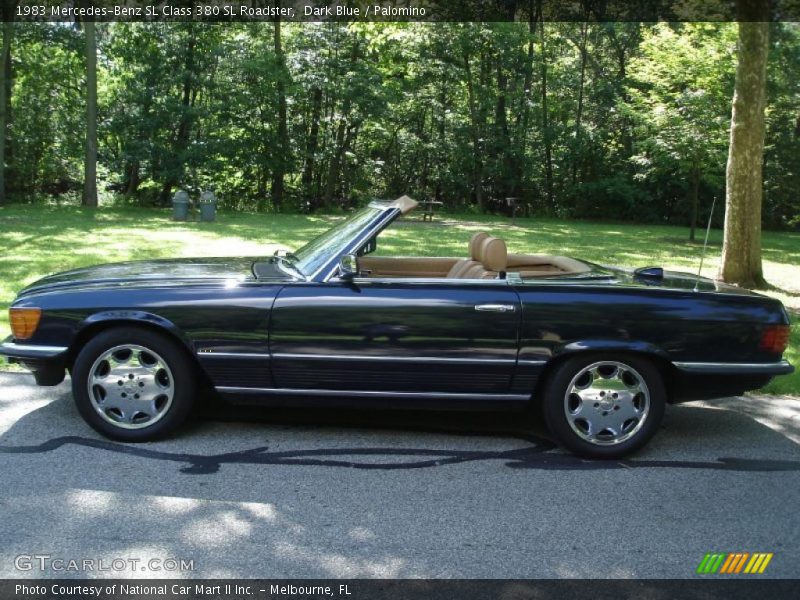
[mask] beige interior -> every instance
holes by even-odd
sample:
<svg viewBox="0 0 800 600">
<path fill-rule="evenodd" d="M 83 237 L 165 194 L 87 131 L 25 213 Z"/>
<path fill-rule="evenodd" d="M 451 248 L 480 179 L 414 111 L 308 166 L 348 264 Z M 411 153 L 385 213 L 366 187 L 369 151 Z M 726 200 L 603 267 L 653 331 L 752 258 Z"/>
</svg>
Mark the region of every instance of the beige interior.
<svg viewBox="0 0 800 600">
<path fill-rule="evenodd" d="M 386 257 L 370 255 L 358 258 L 359 269 L 363 272 L 368 271 L 368 276 L 375 277 L 405 277 L 428 278 L 444 278 L 461 259 L 445 257 Z"/>
<path fill-rule="evenodd" d="M 367 256 L 359 258 L 359 268 L 363 275 L 369 277 L 487 279 L 497 278 L 501 273 L 510 272 L 518 273 L 521 278 L 549 277 L 586 272 L 590 270 L 588 266 L 577 260 L 562 256 L 509 254 L 504 240 L 490 236 L 483 231 L 472 235 L 468 246 L 469 258 L 463 259 L 440 257 L 391 257 Z"/>
<path fill-rule="evenodd" d="M 471 238 L 469 244 L 469 259 L 458 261 L 445 276 L 449 278 L 463 278 L 466 273 L 472 268 L 480 265 L 482 254 L 482 244 L 490 236 L 484 232 L 477 232 Z"/>
</svg>

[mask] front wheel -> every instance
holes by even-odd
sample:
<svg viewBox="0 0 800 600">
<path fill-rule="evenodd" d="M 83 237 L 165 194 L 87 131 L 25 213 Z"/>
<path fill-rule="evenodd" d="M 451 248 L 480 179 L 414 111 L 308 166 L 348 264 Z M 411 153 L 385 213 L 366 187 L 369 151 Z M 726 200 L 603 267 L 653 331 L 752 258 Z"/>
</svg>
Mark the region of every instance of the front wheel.
<svg viewBox="0 0 800 600">
<path fill-rule="evenodd" d="M 544 392 L 544 414 L 548 427 L 559 443 L 576 454 L 586 457 L 611 459 L 625 456 L 644 446 L 655 433 L 663 417 L 666 401 L 666 394 L 660 373 L 649 361 L 636 357 L 623 357 L 579 356 L 567 360 L 558 366 L 548 379 Z"/>
<path fill-rule="evenodd" d="M 187 417 L 193 404 L 196 388 L 194 369 L 189 357 L 183 348 L 167 336 L 149 330 L 126 327 L 108 330 L 94 337 L 82 350 L 76 359 L 72 374 L 73 397 L 80 413 L 90 426 L 107 437 L 123 441 L 136 442 L 153 440 L 173 432 Z"/>
</svg>

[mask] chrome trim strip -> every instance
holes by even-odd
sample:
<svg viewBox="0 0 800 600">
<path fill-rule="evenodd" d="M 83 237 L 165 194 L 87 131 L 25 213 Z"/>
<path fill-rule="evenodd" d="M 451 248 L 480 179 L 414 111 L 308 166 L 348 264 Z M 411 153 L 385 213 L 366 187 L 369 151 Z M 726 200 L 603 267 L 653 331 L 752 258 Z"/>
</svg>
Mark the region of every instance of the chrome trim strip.
<svg viewBox="0 0 800 600">
<path fill-rule="evenodd" d="M 437 392 L 394 392 L 347 390 L 268 388 L 256 388 L 221 386 L 216 386 L 217 390 L 224 393 L 243 393 L 281 395 L 307 396 L 352 397 L 364 397 L 395 398 L 399 397 L 418 398 L 442 398 L 467 400 L 472 399 L 479 400 L 484 399 L 514 401 L 526 401 L 530 399 L 530 394 L 499 394 L 483 393 L 479 394 L 469 393 Z"/>
<path fill-rule="evenodd" d="M 271 355 L 267 353 L 242 353 L 228 352 L 206 351 L 201 351 L 197 353 L 197 357 L 222 358 L 241 358 L 264 359 L 270 359 Z"/>
<path fill-rule="evenodd" d="M 322 360 L 334 360 L 338 359 L 349 360 L 358 360 L 384 362 L 423 362 L 463 364 L 511 364 L 515 363 L 526 366 L 540 366 L 546 364 L 547 360 L 534 360 L 496 359 L 462 358 L 430 357 L 421 356 L 415 357 L 394 357 L 347 355 L 300 354 L 292 353 L 278 353 L 271 355 L 267 353 L 239 353 L 233 352 L 199 351 L 196 356 L 206 358 L 241 358 L 264 359 L 283 359 L 292 360 L 299 359 Z"/>
<path fill-rule="evenodd" d="M 314 354 L 274 353 L 271 358 L 276 359 L 301 360 L 353 360 L 383 362 L 424 362 L 439 363 L 462 364 L 515 364 L 517 360 L 512 358 L 506 359 L 455 358 L 418 356 L 410 357 L 395 357 L 360 355 L 336 355 Z"/>
<path fill-rule="evenodd" d="M 678 368 L 685 371 L 694 372 L 731 372 L 746 371 L 752 373 L 777 374 L 790 373 L 795 369 L 788 361 L 783 360 L 775 363 L 730 363 L 708 362 L 674 362 L 673 364 Z"/>
<path fill-rule="evenodd" d="M 12 357 L 33 358 L 40 357 L 45 358 L 54 357 L 67 351 L 68 347 L 39 345 L 19 344 L 12 342 L 5 342 L 0 345 L 0 354 L 7 354 Z"/>
<path fill-rule="evenodd" d="M 359 283 L 364 283 L 395 284 L 399 283 L 406 284 L 444 284 L 456 286 L 462 286 L 466 284 L 473 285 L 478 285 L 495 286 L 499 283 L 502 283 L 508 287 L 509 283 L 507 279 L 477 279 L 457 278 L 435 277 L 355 277 L 352 282 Z"/>
</svg>

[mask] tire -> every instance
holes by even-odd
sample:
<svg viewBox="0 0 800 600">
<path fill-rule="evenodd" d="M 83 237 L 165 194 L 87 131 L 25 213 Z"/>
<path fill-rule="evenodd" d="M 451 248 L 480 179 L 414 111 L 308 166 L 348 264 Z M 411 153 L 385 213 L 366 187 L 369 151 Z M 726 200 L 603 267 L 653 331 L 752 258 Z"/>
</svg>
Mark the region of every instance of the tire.
<svg viewBox="0 0 800 600">
<path fill-rule="evenodd" d="M 72 370 L 72 388 L 74 401 L 80 414 L 93 429 L 111 439 L 128 442 L 143 442 L 162 438 L 172 433 L 186 420 L 192 409 L 197 389 L 197 377 L 195 365 L 186 350 L 168 336 L 147 329 L 132 327 L 121 327 L 104 331 L 90 340 L 78 354 Z"/>
<path fill-rule="evenodd" d="M 568 359 L 556 367 L 547 380 L 544 388 L 543 409 L 545 420 L 551 433 L 562 446 L 582 457 L 598 459 L 612 459 L 624 457 L 643 447 L 654 435 L 662 421 L 666 402 L 666 391 L 660 373 L 649 360 L 633 356 L 585 355 Z"/>
</svg>

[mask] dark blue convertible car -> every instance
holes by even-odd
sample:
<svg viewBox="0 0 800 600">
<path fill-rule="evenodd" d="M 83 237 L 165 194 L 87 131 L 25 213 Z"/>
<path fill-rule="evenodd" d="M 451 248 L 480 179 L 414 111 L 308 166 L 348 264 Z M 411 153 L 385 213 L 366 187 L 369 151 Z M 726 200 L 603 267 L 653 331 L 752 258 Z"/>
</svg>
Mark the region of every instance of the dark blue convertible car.
<svg viewBox="0 0 800 600">
<path fill-rule="evenodd" d="M 231 402 L 263 404 L 500 410 L 540 407 L 553 437 L 570 450 L 586 457 L 620 457 L 643 446 L 658 429 L 666 404 L 738 394 L 764 386 L 773 376 L 793 371 L 782 355 L 788 343 L 789 317 L 779 301 L 714 281 L 654 268 L 626 271 L 559 256 L 514 254 L 502 239 L 479 233 L 465 241 L 463 258 L 375 256 L 378 236 L 396 219 L 417 204 L 406 196 L 390 202 L 373 202 L 295 252 L 263 258 L 180 259 L 109 264 L 52 275 L 23 289 L 9 310 L 13 335 L 0 346 L 0 353 L 32 369 L 40 385 L 58 385 L 69 370 L 76 407 L 91 426 L 108 437 L 131 442 L 151 440 L 171 433 L 184 421 L 199 393 L 210 389 Z"/>
</svg>

